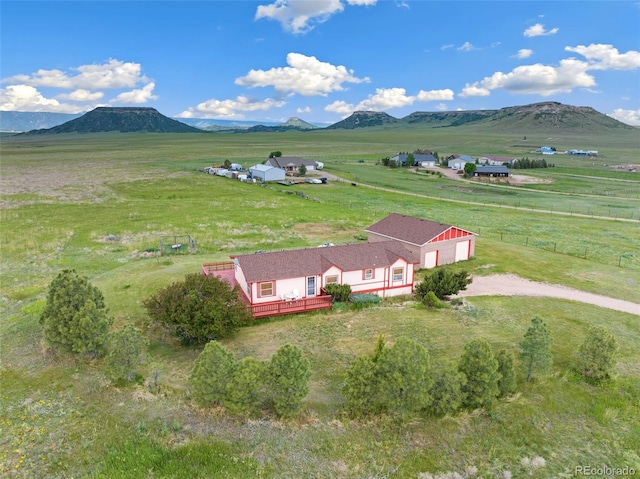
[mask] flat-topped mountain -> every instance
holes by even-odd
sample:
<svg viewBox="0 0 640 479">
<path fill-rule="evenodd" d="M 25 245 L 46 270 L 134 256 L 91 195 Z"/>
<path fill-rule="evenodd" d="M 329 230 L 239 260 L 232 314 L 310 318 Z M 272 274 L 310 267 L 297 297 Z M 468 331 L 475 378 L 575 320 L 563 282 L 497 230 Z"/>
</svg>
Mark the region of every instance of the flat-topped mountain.
<svg viewBox="0 0 640 479">
<path fill-rule="evenodd" d="M 203 131 L 167 117 L 159 113 L 155 108 L 143 107 L 99 107 L 75 119 L 49 129 L 31 131 L 25 134 L 49 134 L 72 133 L 124 132 L 173 133 L 202 133 Z"/>
</svg>

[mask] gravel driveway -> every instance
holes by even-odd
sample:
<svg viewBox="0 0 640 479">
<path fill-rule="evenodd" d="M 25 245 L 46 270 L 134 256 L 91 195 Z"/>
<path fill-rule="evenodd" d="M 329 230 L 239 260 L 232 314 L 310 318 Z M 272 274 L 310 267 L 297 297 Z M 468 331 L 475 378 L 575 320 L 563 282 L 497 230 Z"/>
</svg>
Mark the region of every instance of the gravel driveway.
<svg viewBox="0 0 640 479">
<path fill-rule="evenodd" d="M 487 296 L 526 296 L 549 297 L 572 300 L 591 304 L 640 316 L 640 304 L 632 302 L 586 292 L 564 286 L 528 280 L 512 274 L 497 274 L 486 276 L 474 276 L 473 281 L 464 291 L 453 297 Z"/>
</svg>

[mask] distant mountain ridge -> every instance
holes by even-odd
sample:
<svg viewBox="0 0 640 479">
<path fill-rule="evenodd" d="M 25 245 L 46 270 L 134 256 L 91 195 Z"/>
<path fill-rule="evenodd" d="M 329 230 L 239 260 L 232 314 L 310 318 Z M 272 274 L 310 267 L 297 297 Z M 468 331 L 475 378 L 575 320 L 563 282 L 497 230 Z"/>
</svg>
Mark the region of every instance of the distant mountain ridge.
<svg viewBox="0 0 640 479">
<path fill-rule="evenodd" d="M 538 129 L 559 130 L 605 130 L 615 129 L 638 130 L 633 127 L 601 113 L 590 107 L 579 107 L 553 102 L 542 102 L 527 105 L 507 107 L 496 110 L 480 110 L 428 112 L 418 111 L 399 119 L 383 112 L 367 111 L 357 111 L 345 119 L 328 126 L 317 126 L 294 116 L 284 123 L 250 121 L 246 120 L 186 119 L 174 119 L 161 115 L 155 108 L 137 107 L 100 107 L 82 115 L 52 113 L 0 111 L 0 130 L 7 132 L 15 132 L 35 130 L 39 133 L 98 132 L 114 131 L 129 132 L 207 132 L 236 133 L 300 131 L 316 129 L 407 128 L 446 128 L 470 125 L 485 127 L 489 129 L 526 131 Z"/>
</svg>

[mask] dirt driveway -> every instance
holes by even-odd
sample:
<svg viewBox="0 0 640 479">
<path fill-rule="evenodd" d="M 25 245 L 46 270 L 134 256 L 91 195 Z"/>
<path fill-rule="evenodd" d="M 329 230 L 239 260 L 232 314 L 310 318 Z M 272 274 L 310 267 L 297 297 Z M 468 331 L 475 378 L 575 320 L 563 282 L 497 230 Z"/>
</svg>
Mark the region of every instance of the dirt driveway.
<svg viewBox="0 0 640 479">
<path fill-rule="evenodd" d="M 640 316 L 640 304 L 599 295 L 559 285 L 531 281 L 512 274 L 498 274 L 486 276 L 474 276 L 473 281 L 466 289 L 454 297 L 487 296 L 523 296 L 550 297 L 577 301 L 595 305 Z"/>
</svg>

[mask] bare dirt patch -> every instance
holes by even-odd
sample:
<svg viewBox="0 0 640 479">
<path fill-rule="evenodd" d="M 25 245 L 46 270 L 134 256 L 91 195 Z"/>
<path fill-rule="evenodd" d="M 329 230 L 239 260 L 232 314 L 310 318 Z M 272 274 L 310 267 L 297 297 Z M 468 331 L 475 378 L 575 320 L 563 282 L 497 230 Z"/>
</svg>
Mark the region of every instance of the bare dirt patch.
<svg viewBox="0 0 640 479">
<path fill-rule="evenodd" d="M 512 274 L 498 274 L 486 276 L 474 276 L 472 283 L 456 297 L 485 296 L 519 296 L 550 297 L 581 302 L 640 316 L 640 304 L 586 292 L 564 286 L 528 280 Z"/>
<path fill-rule="evenodd" d="M 553 182 L 552 180 L 539 178 L 525 175 L 521 175 L 511 174 L 509 178 L 509 183 L 513 185 L 538 184 L 549 184 Z"/>
</svg>

